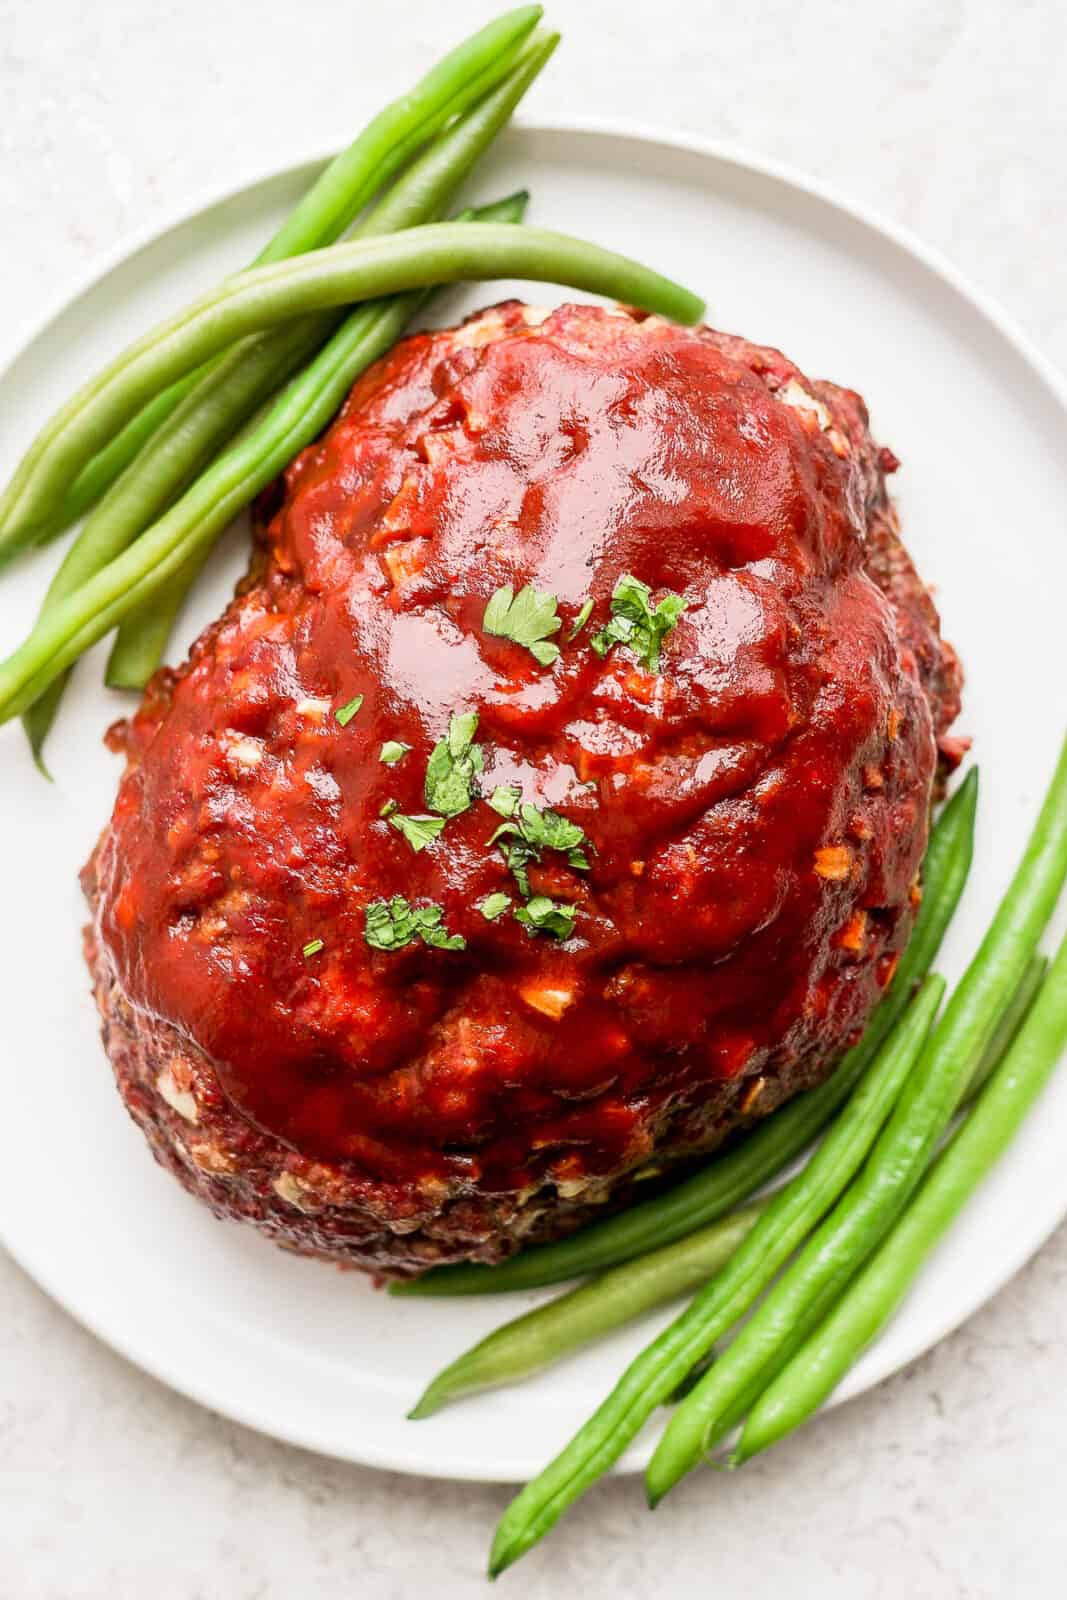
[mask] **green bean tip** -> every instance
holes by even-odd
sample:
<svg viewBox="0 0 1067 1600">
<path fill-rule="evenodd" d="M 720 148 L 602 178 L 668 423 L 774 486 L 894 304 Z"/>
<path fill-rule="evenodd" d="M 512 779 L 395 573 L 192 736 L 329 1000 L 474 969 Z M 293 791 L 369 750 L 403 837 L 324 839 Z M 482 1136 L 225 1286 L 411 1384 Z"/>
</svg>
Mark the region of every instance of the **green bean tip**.
<svg viewBox="0 0 1067 1600">
<path fill-rule="evenodd" d="M 977 804 L 979 781 L 979 765 L 972 765 L 968 770 L 953 797 L 966 806 L 968 810 L 973 810 Z"/>
<path fill-rule="evenodd" d="M 48 782 L 54 784 L 55 779 L 45 761 L 42 748 L 32 745 L 31 750 L 34 765 L 38 773 Z"/>
<path fill-rule="evenodd" d="M 513 1553 L 509 1549 L 506 1553 L 496 1554 L 495 1542 L 487 1567 L 487 1576 L 490 1581 L 494 1581 L 518 1559 L 522 1552 L 518 1551 Z"/>
<path fill-rule="evenodd" d="M 439 1411 L 447 1401 L 447 1395 L 439 1391 L 435 1396 L 436 1383 L 432 1382 L 427 1387 L 411 1410 L 406 1413 L 406 1420 L 423 1420 Z"/>
</svg>

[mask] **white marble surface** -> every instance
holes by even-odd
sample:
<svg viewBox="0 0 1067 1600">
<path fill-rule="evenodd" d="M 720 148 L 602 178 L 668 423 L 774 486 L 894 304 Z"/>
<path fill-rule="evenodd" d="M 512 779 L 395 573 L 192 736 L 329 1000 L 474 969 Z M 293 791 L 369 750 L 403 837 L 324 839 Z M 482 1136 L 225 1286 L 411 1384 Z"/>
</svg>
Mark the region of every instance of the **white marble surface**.
<svg viewBox="0 0 1067 1600">
<path fill-rule="evenodd" d="M 1061 366 L 1067 366 L 1067 167 L 1062 76 L 1067 18 L 1056 0 L 826 0 L 816 9 L 781 0 L 717 7 L 694 0 L 563 0 L 550 8 L 567 39 L 535 97 L 542 110 L 636 115 L 734 140 L 818 174 L 913 227 L 1000 299 Z M 1029 1267 L 961 1331 L 906 1372 L 733 1478 L 704 1478 L 651 1519 L 642 1518 L 635 1484 L 609 1483 L 506 1583 L 519 1596 L 765 1595 L 851 1600 L 1051 1596 L 1062 1592 L 1067 1553 L 1060 1480 L 1067 1426 L 1067 1231 L 1061 1231 Z M 0 1256 L 0 1593 L 13 1600 L 282 1600 L 479 1595 L 487 1533 L 506 1496 L 502 1489 L 404 1479 L 316 1459 L 248 1433 L 174 1396 L 96 1343 Z M 0 0 L 0 344 L 85 262 L 205 186 L 343 133 L 488 11 L 486 0 L 307 0 L 285 7 L 241 0 Z"/>
</svg>

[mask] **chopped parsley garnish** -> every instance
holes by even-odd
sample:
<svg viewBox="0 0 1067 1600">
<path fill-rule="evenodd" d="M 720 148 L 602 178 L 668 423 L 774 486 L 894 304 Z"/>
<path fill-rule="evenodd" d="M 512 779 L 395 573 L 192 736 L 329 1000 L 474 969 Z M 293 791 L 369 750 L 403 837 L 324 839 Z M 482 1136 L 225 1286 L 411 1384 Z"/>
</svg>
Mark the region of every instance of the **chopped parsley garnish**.
<svg viewBox="0 0 1067 1600">
<path fill-rule="evenodd" d="M 347 726 L 350 721 L 357 715 L 364 702 L 364 695 L 357 695 L 345 705 L 336 710 L 335 719 L 342 728 Z"/>
<path fill-rule="evenodd" d="M 521 797 L 521 791 L 518 785 L 511 784 L 497 786 L 489 798 L 488 803 L 500 816 L 507 818 L 513 817 L 518 808 Z"/>
<path fill-rule="evenodd" d="M 466 939 L 460 935 L 449 935 L 441 924 L 443 920 L 443 908 L 433 905 L 416 909 L 416 931 L 426 946 L 448 950 L 461 950 L 466 948 Z"/>
<path fill-rule="evenodd" d="M 325 946 L 325 941 L 319 937 L 310 941 L 303 946 L 302 952 L 304 959 L 309 959 L 323 950 Z"/>
<path fill-rule="evenodd" d="M 426 848 L 440 833 L 445 825 L 445 818 L 440 816 L 408 815 L 393 812 L 389 817 L 390 825 L 401 833 L 416 854 Z"/>
<path fill-rule="evenodd" d="M 506 865 L 512 873 L 523 896 L 529 898 L 531 891 L 527 869 L 529 863 L 540 859 L 539 853 L 523 836 L 519 827 L 515 824 L 505 823 L 494 834 L 489 842 L 499 844 Z"/>
<path fill-rule="evenodd" d="M 443 927 L 443 908 L 437 905 L 413 906 L 403 896 L 395 896 L 389 901 L 380 900 L 367 904 L 365 916 L 365 942 L 373 948 L 384 951 L 393 951 L 407 946 L 417 938 L 429 947 L 450 950 L 466 949 L 466 940 L 460 935 L 449 935 Z"/>
<path fill-rule="evenodd" d="M 651 589 L 631 574 L 625 574 L 618 580 L 611 598 L 612 620 L 590 640 L 593 649 L 603 658 L 614 645 L 626 645 L 649 670 L 659 673 L 662 643 L 686 608 L 687 602 L 682 595 L 668 591 L 654 607 L 651 602 Z"/>
<path fill-rule="evenodd" d="M 487 633 L 510 639 L 526 648 L 542 666 L 550 666 L 560 655 L 559 645 L 551 641 L 551 636 L 560 630 L 562 623 L 557 611 L 557 599 L 554 595 L 537 591 L 530 585 L 526 585 L 516 594 L 511 586 L 500 587 L 491 597 L 484 612 L 483 625 Z"/>
<path fill-rule="evenodd" d="M 521 808 L 523 831 L 531 841 L 548 849 L 566 852 L 571 865 L 581 869 L 588 869 L 589 862 L 582 849 L 588 842 L 581 827 L 550 808 L 540 810 L 530 803 L 524 803 Z"/>
<path fill-rule="evenodd" d="M 496 892 L 486 896 L 476 907 L 487 921 L 494 921 L 504 914 L 509 908 L 511 904 L 511 897 L 502 892 Z"/>
<path fill-rule="evenodd" d="M 588 870 L 589 862 L 586 852 L 588 841 L 582 828 L 551 808 L 540 809 L 527 801 L 521 805 L 520 811 L 522 835 L 535 847 L 565 853 L 569 864 L 578 870 Z"/>
<path fill-rule="evenodd" d="M 390 798 L 383 802 L 378 815 L 383 818 L 390 818 L 398 809 L 398 802 L 394 799 Z"/>
<path fill-rule="evenodd" d="M 531 935 L 543 933 L 561 940 L 569 938 L 573 932 L 577 914 L 574 906 L 553 900 L 544 896 L 535 896 L 514 912 L 516 920 L 523 924 Z"/>
<path fill-rule="evenodd" d="M 531 861 L 540 862 L 543 850 L 557 851 L 565 855 L 570 866 L 581 872 L 589 868 L 588 850 L 589 842 L 581 827 L 550 808 L 540 809 L 526 801 L 519 807 L 519 821 L 505 821 L 494 833 L 488 843 L 499 843 L 505 860 L 524 896 L 531 895 L 527 867 Z"/>
<path fill-rule="evenodd" d="M 568 634 L 568 642 L 573 642 L 585 626 L 593 610 L 594 602 L 592 598 L 588 598 L 583 604 Z"/>
<path fill-rule="evenodd" d="M 382 744 L 379 757 L 380 762 L 387 765 L 393 765 L 399 762 L 409 751 L 411 747 L 401 742 L 391 740 Z"/>
<path fill-rule="evenodd" d="M 430 809 L 446 817 L 455 816 L 468 809 L 473 802 L 475 777 L 483 768 L 483 751 L 473 740 L 478 724 L 478 713 L 451 716 L 448 735 L 435 745 L 427 765 L 425 784 L 425 798 Z"/>
</svg>

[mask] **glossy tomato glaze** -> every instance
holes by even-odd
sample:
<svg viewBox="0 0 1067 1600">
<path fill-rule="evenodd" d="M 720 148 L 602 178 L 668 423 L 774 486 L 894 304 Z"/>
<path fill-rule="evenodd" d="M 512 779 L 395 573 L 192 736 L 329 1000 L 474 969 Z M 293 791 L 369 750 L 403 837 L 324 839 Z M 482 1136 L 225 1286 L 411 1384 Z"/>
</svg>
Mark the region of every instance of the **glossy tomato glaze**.
<svg viewBox="0 0 1067 1600">
<path fill-rule="evenodd" d="M 958 674 L 929 602 L 896 540 L 879 458 L 858 396 L 804 379 L 782 355 L 719 334 L 591 307 L 563 307 L 544 320 L 510 303 L 454 331 L 410 338 L 358 383 L 337 423 L 293 464 L 251 580 L 175 679 L 159 680 L 123 736 L 130 762 L 92 870 L 97 949 L 130 1014 L 172 1031 L 214 1074 L 206 1099 L 234 1117 L 295 1170 L 344 1175 L 344 1197 L 405 1228 L 462 1196 L 569 1192 L 715 1143 L 729 1127 L 824 1073 L 866 1022 L 911 926 L 937 760 L 937 740 L 957 711 Z M 501 818 L 480 798 L 420 854 L 379 814 L 386 801 L 423 814 L 426 761 L 453 713 L 477 711 L 484 797 L 504 782 L 581 824 L 593 845 L 588 873 L 551 854 L 529 872 L 534 889 L 578 907 L 573 938 L 532 937 L 509 915 L 489 923 L 477 903 L 516 886 L 491 837 Z M 654 675 L 621 646 L 601 660 L 588 641 L 607 622 L 613 585 L 627 572 L 688 602 Z M 487 600 L 499 586 L 531 584 L 559 598 L 561 655 L 550 668 L 481 626 Z M 367 903 L 394 895 L 439 904 L 467 950 L 371 950 L 364 938 Z M 593 619 L 573 643 L 566 636 L 587 596 Z M 385 740 L 411 747 L 397 766 L 378 759 Z M 364 705 L 343 728 L 334 712 L 359 694 Z"/>
</svg>

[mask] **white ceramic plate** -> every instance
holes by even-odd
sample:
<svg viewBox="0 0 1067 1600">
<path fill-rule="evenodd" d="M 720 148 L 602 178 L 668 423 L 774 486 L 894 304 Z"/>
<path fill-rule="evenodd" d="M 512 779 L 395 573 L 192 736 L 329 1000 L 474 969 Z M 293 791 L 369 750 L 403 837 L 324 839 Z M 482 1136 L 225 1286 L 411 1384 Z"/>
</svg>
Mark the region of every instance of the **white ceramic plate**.
<svg viewBox="0 0 1067 1600">
<path fill-rule="evenodd" d="M 172 1387 L 246 1424 L 306 1447 L 377 1466 L 441 1476 L 510 1481 L 533 1473 L 575 1428 L 657 1323 L 647 1321 L 537 1381 L 411 1424 L 403 1414 L 434 1369 L 537 1296 L 450 1302 L 391 1301 L 361 1279 L 285 1255 L 240 1226 L 218 1224 L 156 1167 L 114 1093 L 79 952 L 83 911 L 75 877 L 110 809 L 119 769 L 99 739 L 125 703 L 99 688 L 102 650 L 81 671 L 51 748 L 56 786 L 37 778 L 15 728 L 0 729 L 0 818 L 6 843 L 0 945 L 3 1099 L 0 1216 L 7 1247 L 40 1283 L 99 1336 Z M 1049 775 L 1064 722 L 1063 619 L 1067 438 L 1064 385 L 1001 316 L 915 242 L 797 177 L 720 148 L 650 130 L 556 125 L 512 129 L 478 179 L 482 197 L 530 186 L 535 219 L 632 252 L 706 293 L 714 323 L 784 348 L 806 371 L 860 388 L 870 404 L 876 432 L 905 462 L 896 484 L 908 543 L 941 598 L 947 635 L 960 647 L 969 675 L 962 729 L 973 734 L 984 774 L 976 868 L 941 964 L 951 977 L 971 952 L 1006 882 Z M 5 473 L 42 419 L 91 370 L 155 319 L 251 256 L 307 183 L 317 162 L 306 162 L 227 192 L 122 250 L 27 338 L 0 379 L 0 468 Z M 836 1397 L 856 1394 L 910 1360 L 970 1314 L 1018 1268 L 1067 1211 L 1067 1073 L 1054 1083 L 1006 1160 L 939 1251 L 896 1320 Z M 25 562 L 0 585 L 0 647 L 21 637 L 51 563 Z M 183 629 L 189 639 L 221 607 L 243 558 L 240 531 L 222 552 Z M 436 315 L 442 321 L 507 290 L 493 285 L 447 296 Z M 624 1458 L 624 1471 L 645 1463 L 647 1436 Z"/>
</svg>

